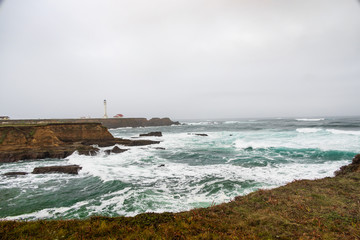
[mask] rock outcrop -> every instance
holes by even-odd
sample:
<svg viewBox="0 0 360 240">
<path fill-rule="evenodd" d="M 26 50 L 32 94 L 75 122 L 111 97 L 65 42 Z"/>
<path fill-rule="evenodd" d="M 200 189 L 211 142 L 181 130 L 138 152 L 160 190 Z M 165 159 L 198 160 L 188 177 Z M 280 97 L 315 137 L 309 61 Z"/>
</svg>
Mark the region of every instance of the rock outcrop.
<svg viewBox="0 0 360 240">
<path fill-rule="evenodd" d="M 78 165 L 68 165 L 66 166 L 56 166 L 38 167 L 34 168 L 32 174 L 40 174 L 57 173 L 76 174 L 78 174 L 79 170 L 80 170 L 83 168 Z"/>
<path fill-rule="evenodd" d="M 334 172 L 335 176 L 345 175 L 349 173 L 356 172 L 360 172 L 360 154 L 358 154 L 352 159 L 352 163 L 348 165 L 344 166 L 341 167 L 340 170 Z"/>
<path fill-rule="evenodd" d="M 209 136 L 207 134 L 197 133 L 194 135 L 199 136 Z"/>
<path fill-rule="evenodd" d="M 8 172 L 2 175 L 7 176 L 15 176 L 22 175 L 26 175 L 29 173 L 25 172 Z"/>
<path fill-rule="evenodd" d="M 141 134 L 139 135 L 140 137 L 149 136 L 162 137 L 162 132 L 149 132 L 151 133 Z"/>
<path fill-rule="evenodd" d="M 0 126 L 0 162 L 14 162 L 19 160 L 53 158 L 65 158 L 77 150 L 79 154 L 90 155 L 95 155 L 99 152 L 98 148 L 91 145 L 96 145 L 100 147 L 112 146 L 118 144 L 128 146 L 139 146 L 159 143 L 158 141 L 142 140 L 131 140 L 118 138 L 114 138 L 108 130 L 99 123 L 49 123 L 51 124 L 23 125 Z"/>
<path fill-rule="evenodd" d="M 112 153 L 116 153 L 115 154 L 124 152 L 128 150 L 129 149 L 120 149 L 120 148 L 116 146 L 114 147 L 110 150 L 105 150 L 105 153 L 109 155 Z"/>
</svg>

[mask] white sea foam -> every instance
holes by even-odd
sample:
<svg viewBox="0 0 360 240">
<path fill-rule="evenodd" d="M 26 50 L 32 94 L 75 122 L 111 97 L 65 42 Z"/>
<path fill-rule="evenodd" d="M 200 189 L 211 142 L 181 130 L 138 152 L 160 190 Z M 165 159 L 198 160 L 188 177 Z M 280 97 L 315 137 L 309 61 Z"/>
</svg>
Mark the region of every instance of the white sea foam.
<svg viewBox="0 0 360 240">
<path fill-rule="evenodd" d="M 303 133 L 315 133 L 323 130 L 320 128 L 299 128 L 295 130 L 298 132 Z"/>
<path fill-rule="evenodd" d="M 105 181 L 112 180 L 120 180 L 126 182 L 136 182 L 146 184 L 156 184 L 160 189 L 177 188 L 188 188 L 189 183 L 199 181 L 209 176 L 224 179 L 233 180 L 237 180 L 241 179 L 268 182 L 275 184 L 279 184 L 279 181 L 283 183 L 284 178 L 283 174 L 288 175 L 285 179 L 290 180 L 298 177 L 305 176 L 309 178 L 318 175 L 319 171 L 325 170 L 329 175 L 328 169 L 335 170 L 334 165 L 339 166 L 343 164 L 338 162 L 326 164 L 314 164 L 318 168 L 308 167 L 312 164 L 295 164 L 293 170 L 292 174 L 287 174 L 286 172 L 290 173 L 289 169 L 282 173 L 281 169 L 291 168 L 292 164 L 279 165 L 276 169 L 272 166 L 252 168 L 246 168 L 238 166 L 224 164 L 214 165 L 206 165 L 192 166 L 187 164 L 170 162 L 164 159 L 156 158 L 149 162 L 139 162 L 135 165 L 127 162 L 127 157 L 119 157 L 110 159 L 108 156 L 107 159 L 103 159 L 99 164 L 100 159 L 96 160 L 99 170 L 95 171 L 90 158 L 82 162 L 85 171 L 94 176 L 98 176 Z M 145 154 L 149 151 L 138 149 L 136 155 L 144 160 L 146 159 Z M 308 175 L 301 171 L 297 171 L 300 165 L 309 173 Z M 164 163 L 165 167 L 158 167 L 158 163 Z M 277 178 L 277 173 L 280 173 L 281 177 Z"/>
<path fill-rule="evenodd" d="M 274 144 L 272 144 L 267 142 L 261 141 L 248 141 L 241 139 L 239 139 L 234 142 L 235 147 L 240 149 L 255 148 L 265 148 L 274 147 Z"/>
<path fill-rule="evenodd" d="M 326 164 L 284 164 L 277 167 L 272 166 L 248 168 L 228 164 L 192 166 L 187 164 L 180 163 L 166 162 L 164 167 L 159 167 L 156 165 L 145 165 L 141 168 L 125 167 L 127 171 L 123 171 L 122 166 L 117 167 L 113 173 L 117 175 L 117 179 L 128 182 L 135 182 L 139 184 L 149 185 L 153 185 L 154 189 L 161 190 L 166 194 L 156 195 L 157 201 L 163 202 L 165 206 L 163 206 L 166 210 L 179 211 L 185 210 L 192 207 L 196 202 L 204 202 L 208 203 L 215 200 L 220 202 L 227 201 L 244 191 L 240 186 L 232 195 L 220 193 L 213 196 L 209 197 L 207 192 L 201 192 L 205 185 L 211 185 L 220 180 L 245 181 L 249 180 L 259 182 L 271 187 L 279 186 L 295 179 L 307 179 L 318 178 L 332 175 L 333 171 L 345 163 L 343 162 L 330 162 Z M 209 177 L 216 178 L 211 182 L 207 182 L 203 184 L 193 184 Z M 182 192 L 188 192 L 185 196 L 180 197 L 180 200 L 174 199 L 173 195 Z M 100 208 L 115 202 L 112 200 L 106 200 Z M 174 204 L 179 207 L 174 208 Z M 187 203 L 184 207 L 184 201 Z"/>
<path fill-rule="evenodd" d="M 300 121 L 306 121 L 310 122 L 317 121 L 322 121 L 326 119 L 323 118 L 300 118 L 295 120 Z"/>
<path fill-rule="evenodd" d="M 135 190 L 135 189 L 128 188 L 104 195 L 95 202 L 100 202 L 100 204 L 95 204 L 91 200 L 81 201 L 69 207 L 49 208 L 31 213 L 6 217 L 5 220 L 26 219 L 34 219 L 51 218 L 57 215 L 65 215 L 81 207 L 87 209 L 88 215 L 106 213 L 110 210 L 113 214 L 131 216 L 135 215 L 141 212 L 162 212 L 167 211 L 176 212 L 189 210 L 195 207 L 201 207 L 208 206 L 213 203 L 218 203 L 230 201 L 236 196 L 246 194 L 259 188 L 271 188 L 283 185 L 296 179 L 311 179 L 332 176 L 334 171 L 349 161 L 339 161 L 337 162 L 329 162 L 325 164 L 300 164 L 296 163 L 288 164 L 279 164 L 275 166 L 256 167 L 250 168 L 228 164 L 193 166 L 177 163 L 167 163 L 164 168 L 155 168 L 148 166 L 142 171 L 117 172 L 119 178 L 133 179 L 132 181 L 140 184 L 147 185 L 154 183 L 153 187 Z M 260 183 L 250 188 L 244 188 L 239 185 L 234 185 L 231 192 L 221 188 L 217 193 L 210 195 L 203 188 L 215 185 L 222 181 L 242 182 L 251 181 Z M 137 210 L 128 211 L 124 205 L 124 201 L 130 198 L 136 199 L 132 206 Z M 214 178 L 214 180 L 200 184 L 200 182 L 209 177 Z M 151 191 L 155 193 L 144 195 L 143 191 Z"/>
<path fill-rule="evenodd" d="M 186 122 L 183 124 L 188 125 L 196 126 L 203 125 L 216 125 L 220 123 L 216 121 L 201 121 L 199 122 Z"/>
<path fill-rule="evenodd" d="M 326 151 L 330 150 L 347 151 L 356 152 L 359 147 L 359 142 L 358 135 L 354 132 L 349 133 L 348 131 L 346 136 L 345 133 L 336 131 L 337 134 L 331 134 L 327 131 L 317 129 L 315 130 L 303 129 L 299 129 L 295 132 L 266 134 L 265 139 L 261 134 L 257 135 L 253 133 L 250 133 L 246 135 L 244 134 L 238 139 L 234 140 L 233 144 L 236 148 L 241 149 L 252 148 L 256 149 L 263 148 L 279 148 L 302 149 L 318 149 Z M 341 134 L 345 137 L 341 137 L 340 133 Z M 310 133 L 312 134 L 305 134 Z"/>
<path fill-rule="evenodd" d="M 226 121 L 222 123 L 225 124 L 232 124 L 241 123 L 243 122 L 237 121 Z"/>
<path fill-rule="evenodd" d="M 330 129 L 325 130 L 333 134 L 349 135 L 355 135 L 360 136 L 360 131 L 352 131 L 346 130 Z"/>
</svg>

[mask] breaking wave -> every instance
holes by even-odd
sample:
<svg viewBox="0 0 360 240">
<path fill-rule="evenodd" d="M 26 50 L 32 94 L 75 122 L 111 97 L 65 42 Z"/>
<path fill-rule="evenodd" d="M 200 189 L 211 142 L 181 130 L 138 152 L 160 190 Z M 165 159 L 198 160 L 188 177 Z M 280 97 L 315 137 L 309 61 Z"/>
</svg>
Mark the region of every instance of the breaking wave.
<svg viewBox="0 0 360 240">
<path fill-rule="evenodd" d="M 360 136 L 360 131 L 354 131 L 346 130 L 330 129 L 325 130 L 333 134 L 348 135 L 355 135 Z"/>
<path fill-rule="evenodd" d="M 300 133 L 315 133 L 323 130 L 320 128 L 299 128 L 295 130 Z"/>
<path fill-rule="evenodd" d="M 322 118 L 300 118 L 295 120 L 299 121 L 312 122 L 320 121 L 324 121 L 326 119 Z"/>
</svg>

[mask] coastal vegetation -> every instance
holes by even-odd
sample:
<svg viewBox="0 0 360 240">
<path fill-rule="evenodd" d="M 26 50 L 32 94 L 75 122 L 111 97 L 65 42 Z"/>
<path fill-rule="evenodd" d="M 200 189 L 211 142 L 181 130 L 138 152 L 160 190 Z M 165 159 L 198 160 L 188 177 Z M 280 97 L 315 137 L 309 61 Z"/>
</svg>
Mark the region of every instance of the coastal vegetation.
<svg viewBox="0 0 360 240">
<path fill-rule="evenodd" d="M 337 172 L 335 177 L 313 180 L 296 180 L 284 186 L 270 190 L 259 190 L 248 195 L 236 197 L 231 202 L 205 208 L 178 213 L 148 213 L 140 214 L 134 217 L 108 217 L 96 216 L 82 220 L 48 220 L 26 221 L 0 221 L 0 239 L 7 239 L 360 239 L 360 155 L 357 155 L 349 166 L 343 167 Z"/>
</svg>

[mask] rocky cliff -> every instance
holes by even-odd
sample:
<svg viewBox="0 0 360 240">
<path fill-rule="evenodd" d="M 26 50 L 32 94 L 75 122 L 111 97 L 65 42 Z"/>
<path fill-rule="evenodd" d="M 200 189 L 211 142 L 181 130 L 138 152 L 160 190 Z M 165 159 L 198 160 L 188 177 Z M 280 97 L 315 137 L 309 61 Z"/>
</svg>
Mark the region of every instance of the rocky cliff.
<svg viewBox="0 0 360 240">
<path fill-rule="evenodd" d="M 70 155 L 77 150 L 80 154 L 93 155 L 99 150 L 91 145 L 97 145 L 101 147 L 110 146 L 117 144 L 128 146 L 145 145 L 160 142 L 147 140 L 131 140 L 118 138 L 114 138 L 108 130 L 99 123 L 48 123 L 48 124 L 0 126 L 0 162 L 12 162 L 20 160 L 51 158 L 64 158 Z"/>
</svg>

